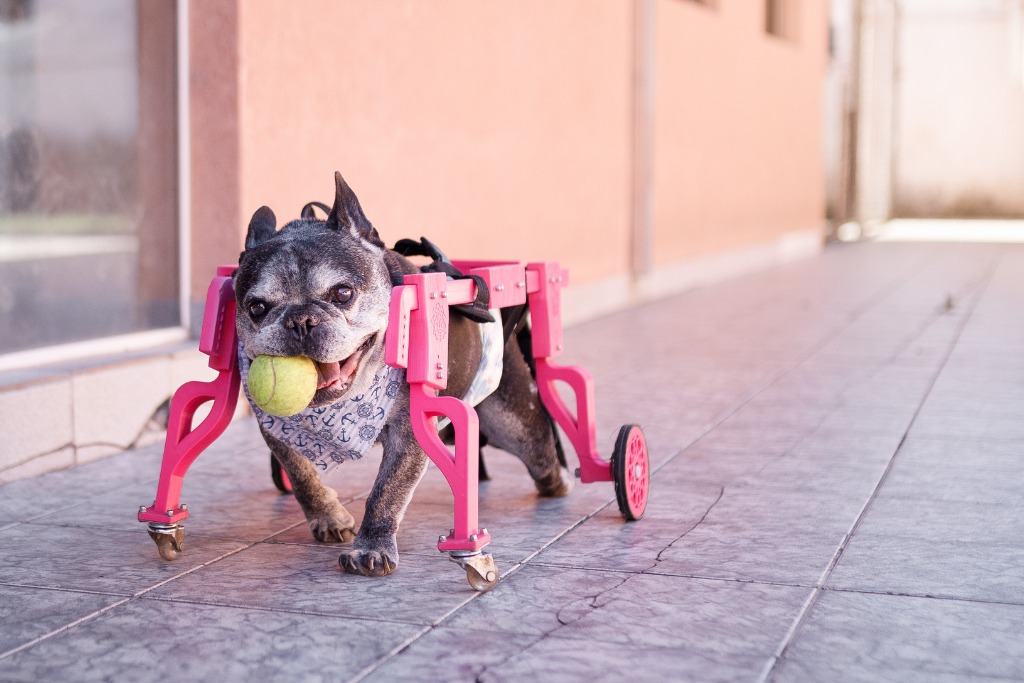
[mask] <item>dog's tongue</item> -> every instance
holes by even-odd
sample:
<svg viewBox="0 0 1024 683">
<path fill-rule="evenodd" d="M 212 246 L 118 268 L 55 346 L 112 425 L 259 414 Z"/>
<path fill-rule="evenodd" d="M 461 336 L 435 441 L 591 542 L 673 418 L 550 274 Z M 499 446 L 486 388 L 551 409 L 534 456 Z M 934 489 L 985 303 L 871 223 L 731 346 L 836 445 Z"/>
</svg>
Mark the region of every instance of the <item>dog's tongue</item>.
<svg viewBox="0 0 1024 683">
<path fill-rule="evenodd" d="M 342 362 L 324 363 L 316 362 L 319 376 L 318 379 L 317 389 L 321 389 L 336 383 L 343 386 L 349 383 L 356 371 L 361 353 L 358 351 Z"/>
<path fill-rule="evenodd" d="M 316 362 L 316 366 L 318 371 L 318 378 L 317 389 L 321 389 L 337 381 L 341 376 L 341 364 L 337 362 L 329 363 L 324 363 Z"/>
</svg>

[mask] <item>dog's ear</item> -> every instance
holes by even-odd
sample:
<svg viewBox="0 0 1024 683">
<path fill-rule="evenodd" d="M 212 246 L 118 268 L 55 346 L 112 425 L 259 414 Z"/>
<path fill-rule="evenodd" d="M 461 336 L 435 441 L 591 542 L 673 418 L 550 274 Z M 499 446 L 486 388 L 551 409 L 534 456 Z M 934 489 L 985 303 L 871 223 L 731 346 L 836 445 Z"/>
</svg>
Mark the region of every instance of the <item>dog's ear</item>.
<svg viewBox="0 0 1024 683">
<path fill-rule="evenodd" d="M 261 206 L 253 215 L 250 221 L 244 247 L 248 250 L 253 248 L 264 241 L 272 237 L 276 234 L 276 217 L 272 210 L 266 206 Z"/>
<path fill-rule="evenodd" d="M 336 193 L 334 203 L 326 222 L 327 227 L 341 231 L 345 231 L 376 246 L 383 248 L 384 246 L 376 230 L 366 217 L 355 194 L 345 181 L 339 171 L 335 173 Z"/>
</svg>

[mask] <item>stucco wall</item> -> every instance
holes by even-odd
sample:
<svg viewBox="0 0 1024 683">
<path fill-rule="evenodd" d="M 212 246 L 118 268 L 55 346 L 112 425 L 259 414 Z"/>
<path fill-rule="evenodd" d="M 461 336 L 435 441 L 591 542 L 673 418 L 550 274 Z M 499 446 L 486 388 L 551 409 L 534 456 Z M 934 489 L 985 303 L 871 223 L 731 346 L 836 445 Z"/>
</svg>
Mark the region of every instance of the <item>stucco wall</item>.
<svg viewBox="0 0 1024 683">
<path fill-rule="evenodd" d="M 650 119 L 635 110 L 640 31 L 637 11 L 649 0 L 526 0 L 517 4 L 455 0 L 441 4 L 402 0 L 382 4 L 312 0 L 301 3 L 223 0 L 193 4 L 193 299 L 201 299 L 213 264 L 235 260 L 249 215 L 263 203 L 273 207 L 282 221 L 295 217 L 305 201 L 332 199 L 332 171 L 341 169 L 387 242 L 425 234 L 456 256 L 560 260 L 571 268 L 575 284 L 602 283 L 609 306 L 627 303 L 641 274 L 631 271 L 631 250 L 638 233 L 646 234 L 655 271 L 777 242 L 797 232 L 804 236 L 802 253 L 813 251 L 825 218 L 821 138 L 821 85 L 826 63 L 826 10 L 824 0 L 797 2 L 792 40 L 766 35 L 763 2 L 721 1 L 711 8 L 689 0 L 650 0 L 654 19 Z M 646 220 L 634 210 L 636 168 L 650 170 L 651 210 Z M 636 126 L 646 126 L 652 155 L 638 166 Z M 202 63 L 216 58 L 234 68 L 237 83 L 214 86 L 221 73 L 230 80 L 232 70 Z"/>
<path fill-rule="evenodd" d="M 387 243 L 424 234 L 455 255 L 522 259 L 555 258 L 570 263 L 581 281 L 604 277 L 625 269 L 629 216 L 630 10 L 629 2 L 578 0 L 489 3 L 461 0 L 437 4 L 410 0 L 380 4 L 323 1 L 298 3 L 248 2 L 241 4 L 242 207 L 247 217 L 263 203 L 272 206 L 282 219 L 294 217 L 305 201 L 333 199 L 333 170 L 341 170 Z"/>
<path fill-rule="evenodd" d="M 824 189 L 821 110 L 822 86 L 827 57 L 827 17 L 824 2 L 801 1 L 793 39 L 783 39 L 765 33 L 763 2 L 720 2 L 714 9 L 692 2 L 664 0 L 658 4 L 656 52 L 654 187 L 655 264 L 660 266 L 706 254 L 767 242 L 790 232 L 821 228 L 824 215 Z"/>
</svg>

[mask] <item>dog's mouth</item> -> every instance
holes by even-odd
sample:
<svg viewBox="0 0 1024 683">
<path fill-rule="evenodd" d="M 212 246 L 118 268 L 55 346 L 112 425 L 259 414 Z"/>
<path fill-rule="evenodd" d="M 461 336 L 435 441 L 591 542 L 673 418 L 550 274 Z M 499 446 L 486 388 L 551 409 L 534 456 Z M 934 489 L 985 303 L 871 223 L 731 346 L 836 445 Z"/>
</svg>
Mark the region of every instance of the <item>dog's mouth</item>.
<svg viewBox="0 0 1024 683">
<path fill-rule="evenodd" d="M 343 360 L 327 363 L 315 362 L 318 373 L 317 391 L 326 390 L 343 395 L 350 388 L 353 380 L 358 371 L 360 362 L 362 358 L 373 342 L 375 335 L 371 335 L 366 340 L 353 354 Z"/>
</svg>

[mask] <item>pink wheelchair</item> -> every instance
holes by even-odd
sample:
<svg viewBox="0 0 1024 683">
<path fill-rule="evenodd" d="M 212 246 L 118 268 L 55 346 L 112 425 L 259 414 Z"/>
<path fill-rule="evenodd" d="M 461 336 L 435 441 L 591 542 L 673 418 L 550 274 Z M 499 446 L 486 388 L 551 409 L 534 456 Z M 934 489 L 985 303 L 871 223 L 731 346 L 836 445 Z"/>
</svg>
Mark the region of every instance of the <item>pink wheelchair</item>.
<svg viewBox="0 0 1024 683">
<path fill-rule="evenodd" d="M 449 306 L 474 302 L 478 286 L 488 287 L 491 309 L 528 305 L 531 318 L 532 349 L 540 398 L 550 414 L 571 442 L 580 462 L 576 473 L 582 483 L 613 480 L 619 509 L 628 522 L 643 516 L 649 491 L 650 467 L 645 437 L 639 425 L 622 425 L 609 462 L 597 453 L 593 383 L 589 374 L 579 367 L 558 365 L 552 360 L 562 353 L 561 288 L 567 285 L 568 273 L 555 262 L 522 263 L 487 261 L 454 261 L 455 268 L 475 278 L 451 280 L 442 272 L 426 272 L 405 276 L 404 284 L 393 289 L 386 340 L 386 363 L 405 370 L 410 390 L 410 418 L 419 444 L 444 476 L 454 495 L 454 521 L 449 534 L 440 536 L 437 547 L 465 570 L 469 583 L 477 590 L 487 590 L 498 582 L 499 572 L 490 554 L 482 552 L 492 538 L 478 523 L 479 439 L 478 419 L 475 410 L 457 398 L 436 395 L 447 386 Z M 235 322 L 234 266 L 221 266 L 209 287 L 199 347 L 219 375 L 210 382 L 189 381 L 173 395 L 155 502 L 139 509 L 138 520 L 147 523 L 162 559 L 175 560 L 184 547 L 183 521 L 190 514 L 179 498 L 185 473 L 202 451 L 224 432 L 234 415 L 240 389 Z M 454 451 L 439 438 L 436 419 L 448 417 L 454 429 Z M 279 464 L 271 457 L 273 482 L 282 492 L 291 487 Z M 575 416 L 555 388 L 562 381 L 575 395 Z M 210 412 L 197 426 L 192 423 L 198 407 L 212 401 Z"/>
</svg>

